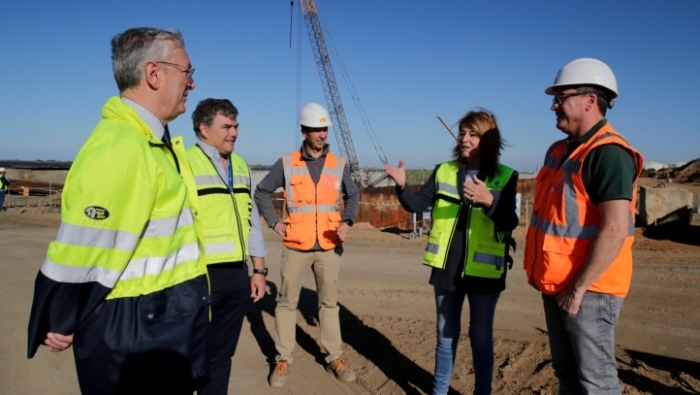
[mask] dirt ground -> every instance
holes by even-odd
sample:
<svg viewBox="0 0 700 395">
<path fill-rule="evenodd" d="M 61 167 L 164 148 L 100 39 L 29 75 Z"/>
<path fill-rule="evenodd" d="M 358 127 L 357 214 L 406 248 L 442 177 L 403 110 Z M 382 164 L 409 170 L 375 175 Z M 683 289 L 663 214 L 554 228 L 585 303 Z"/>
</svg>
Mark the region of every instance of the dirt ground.
<svg viewBox="0 0 700 395">
<path fill-rule="evenodd" d="M 274 356 L 274 302 L 279 279 L 280 239 L 274 234 L 266 232 L 270 294 L 250 309 L 233 363 L 229 394 L 430 394 L 435 342 L 435 312 L 432 289 L 427 283 L 429 269 L 420 264 L 426 237 L 411 239 L 404 233 L 383 232 L 365 224 L 357 224 L 352 230 L 343 257 L 340 286 L 341 319 L 346 355 L 357 372 L 358 382 L 347 385 L 339 382 L 323 368 L 316 309 L 316 298 L 311 273 L 302 293 L 297 331 L 297 347 L 288 387 L 273 390 L 266 383 L 270 361 Z M 649 232 L 638 229 L 634 253 L 635 265 L 634 279 L 617 327 L 617 360 L 624 394 L 700 394 L 700 232 L 692 228 L 694 236 L 651 238 Z M 53 354 L 42 348 L 33 360 L 26 359 L 26 330 L 35 278 L 48 244 L 55 235 L 59 219 L 57 214 L 40 214 L 11 210 L 0 214 L 0 248 L 2 252 L 0 292 L 0 394 L 75 394 L 79 392 L 71 352 Z M 519 248 L 496 312 L 494 394 L 555 394 L 557 388 L 551 365 L 540 295 L 527 285 L 522 267 L 524 228 L 520 226 L 515 233 Z M 473 389 L 473 374 L 467 334 L 468 315 L 465 311 L 451 394 L 470 394 Z"/>
</svg>

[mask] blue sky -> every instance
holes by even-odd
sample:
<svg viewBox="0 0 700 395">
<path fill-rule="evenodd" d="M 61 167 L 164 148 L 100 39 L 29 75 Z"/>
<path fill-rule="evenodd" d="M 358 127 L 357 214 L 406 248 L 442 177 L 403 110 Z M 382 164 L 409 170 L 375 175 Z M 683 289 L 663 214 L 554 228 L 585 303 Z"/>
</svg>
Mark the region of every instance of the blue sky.
<svg viewBox="0 0 700 395">
<path fill-rule="evenodd" d="M 550 143 L 564 136 L 555 126 L 550 97 L 543 93 L 562 65 L 577 57 L 597 57 L 611 66 L 617 76 L 620 97 L 608 114 L 609 121 L 649 160 L 666 163 L 700 158 L 700 22 L 700 0 L 622 0 L 618 1 L 508 0 L 421 0 L 316 0 L 329 51 L 335 48 L 333 65 L 360 166 L 381 166 L 367 122 L 383 153 L 394 164 L 402 157 L 409 168 L 429 168 L 449 158 L 454 140 L 435 117 L 440 116 L 451 126 L 471 108 L 484 107 L 495 113 L 508 146 L 501 161 L 523 171 L 535 170 Z M 184 135 L 188 145 L 196 142 L 189 118 L 198 101 L 208 97 L 230 98 L 239 109 L 241 127 L 236 149 L 250 164 L 272 164 L 278 157 L 297 148 L 300 141 L 296 121 L 298 109 L 309 101 L 326 104 L 307 35 L 295 0 L 290 49 L 290 2 L 286 0 L 228 1 L 73 1 L 69 2 L 5 0 L 0 15 L 0 74 L 4 79 L 4 94 L 0 96 L 0 159 L 72 160 L 99 118 L 101 108 L 108 97 L 118 94 L 112 75 L 109 42 L 113 35 L 135 25 L 181 29 L 195 72 L 196 89 L 189 96 L 186 113 L 170 124 L 171 133 Z M 341 71 L 346 72 L 367 118 L 362 118 Z M 330 136 L 331 149 L 338 149 L 334 133 Z"/>
</svg>

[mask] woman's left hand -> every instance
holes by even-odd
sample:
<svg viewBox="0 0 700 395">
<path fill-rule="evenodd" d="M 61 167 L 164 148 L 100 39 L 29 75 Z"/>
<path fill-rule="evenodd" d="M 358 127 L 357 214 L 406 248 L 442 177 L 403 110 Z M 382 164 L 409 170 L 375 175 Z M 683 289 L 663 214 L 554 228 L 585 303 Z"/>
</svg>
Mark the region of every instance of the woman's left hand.
<svg viewBox="0 0 700 395">
<path fill-rule="evenodd" d="M 479 179 L 475 176 L 473 178 L 468 175 L 463 185 L 463 192 L 465 197 L 471 201 L 476 204 L 481 204 L 487 207 L 491 206 L 494 200 L 493 196 L 487 188 L 483 181 Z"/>
</svg>

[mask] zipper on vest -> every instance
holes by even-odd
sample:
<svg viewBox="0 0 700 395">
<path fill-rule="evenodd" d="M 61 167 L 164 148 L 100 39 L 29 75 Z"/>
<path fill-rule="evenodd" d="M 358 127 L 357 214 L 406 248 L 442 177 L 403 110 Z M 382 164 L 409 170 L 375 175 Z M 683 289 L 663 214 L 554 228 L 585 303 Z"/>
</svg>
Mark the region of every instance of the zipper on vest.
<svg viewBox="0 0 700 395">
<path fill-rule="evenodd" d="M 471 211 L 470 211 L 472 203 L 471 204 L 471 200 L 469 204 L 470 205 L 466 206 L 467 212 L 467 216 L 465 232 L 464 239 L 465 237 L 465 247 L 464 252 L 463 267 L 460 273 L 460 278 L 465 278 L 466 267 L 468 263 L 469 244 L 469 233 L 471 217 Z M 456 228 L 457 224 L 459 221 L 459 216 L 461 213 L 462 208 L 464 208 L 464 204 L 461 204 L 457 214 L 457 219 L 454 226 Z"/>
<path fill-rule="evenodd" d="M 230 185 L 227 184 L 232 200 L 233 207 L 236 217 L 236 225 L 238 229 L 238 235 L 240 247 L 242 253 L 241 260 L 243 261 L 247 261 L 247 250 L 246 252 L 247 245 L 244 241 L 243 233 L 240 214 L 237 205 L 233 184 L 232 177 L 233 177 L 232 162 L 230 155 L 229 154 L 228 161 L 228 176 L 230 181 Z"/>
</svg>

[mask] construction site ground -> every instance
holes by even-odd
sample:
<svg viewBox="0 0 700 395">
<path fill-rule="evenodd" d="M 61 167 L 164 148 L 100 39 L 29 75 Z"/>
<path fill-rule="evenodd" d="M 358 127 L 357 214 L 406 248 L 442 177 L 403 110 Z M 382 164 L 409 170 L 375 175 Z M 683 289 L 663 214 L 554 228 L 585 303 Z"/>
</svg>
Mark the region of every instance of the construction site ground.
<svg viewBox="0 0 700 395">
<path fill-rule="evenodd" d="M 357 382 L 343 385 L 324 369 L 317 317 L 315 286 L 310 272 L 302 292 L 297 325 L 297 346 L 288 385 L 282 389 L 271 389 L 266 382 L 270 363 L 274 356 L 274 311 L 276 292 L 280 282 L 279 267 L 281 244 L 278 236 L 266 229 L 269 295 L 249 309 L 233 365 L 229 394 L 430 394 L 431 388 L 435 341 L 435 311 L 432 287 L 427 283 L 429 269 L 420 264 L 427 237 L 409 238 L 407 232 L 380 231 L 362 222 L 354 226 L 346 243 L 340 282 L 340 314 L 346 355 L 357 373 Z M 624 394 L 700 394 L 700 230 L 694 225 L 679 234 L 662 235 L 638 228 L 634 250 L 635 268 L 633 282 L 617 326 L 616 355 Z M 35 278 L 49 243 L 55 235 L 60 219 L 58 214 L 19 208 L 0 213 L 0 248 L 2 252 L 0 284 L 0 394 L 75 394 L 79 392 L 71 351 L 54 354 L 42 347 L 34 359 L 26 359 L 26 331 Z M 514 232 L 519 247 L 514 257 L 516 264 L 508 276 L 506 289 L 502 294 L 496 311 L 494 394 L 556 394 L 557 384 L 553 374 L 540 295 L 526 283 L 522 263 L 525 229 L 521 226 Z M 463 326 L 452 384 L 453 394 L 470 394 L 473 389 L 473 375 L 469 342 L 467 336 L 468 314 L 465 307 Z"/>
</svg>

